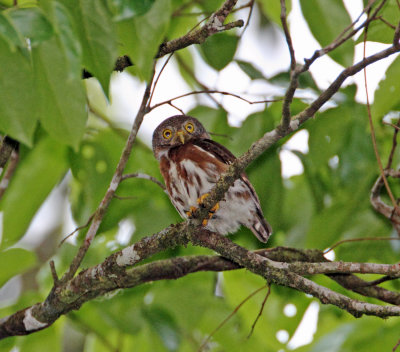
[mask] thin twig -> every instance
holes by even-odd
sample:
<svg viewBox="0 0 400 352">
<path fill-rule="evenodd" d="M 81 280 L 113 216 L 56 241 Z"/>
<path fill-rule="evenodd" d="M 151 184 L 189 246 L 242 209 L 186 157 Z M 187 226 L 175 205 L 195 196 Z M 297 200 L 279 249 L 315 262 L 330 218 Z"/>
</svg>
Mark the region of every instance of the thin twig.
<svg viewBox="0 0 400 352">
<path fill-rule="evenodd" d="M 203 90 L 207 92 L 211 89 L 204 84 L 196 77 L 195 73 L 186 63 L 179 54 L 176 54 L 176 59 L 181 67 L 185 70 L 202 89 Z M 206 93 L 207 95 L 217 106 L 222 108 L 222 106 L 218 101 L 218 100 L 214 98 L 211 94 Z"/>
<path fill-rule="evenodd" d="M 226 0 L 218 10 L 212 14 L 204 25 L 196 30 L 192 31 L 183 36 L 161 44 L 159 51 L 155 58 L 159 58 L 174 51 L 185 48 L 193 44 L 200 44 L 204 42 L 207 37 L 216 33 L 232 29 L 238 27 L 242 27 L 244 23 L 242 20 L 235 21 L 224 25 L 224 23 L 228 15 L 232 12 L 233 8 L 236 4 L 237 0 Z"/>
<path fill-rule="evenodd" d="M 203 350 L 214 334 L 222 328 L 238 311 L 243 305 L 245 303 L 259 292 L 268 286 L 266 285 L 265 285 L 256 290 L 249 295 L 236 306 L 235 308 L 221 323 L 211 332 L 200 346 L 198 350 L 198 352 L 204 351 Z"/>
<path fill-rule="evenodd" d="M 80 265 L 95 236 L 110 203 L 121 180 L 123 172 L 127 163 L 139 129 L 144 117 L 148 112 L 148 100 L 150 96 L 152 83 L 154 78 L 155 71 L 153 66 L 153 73 L 149 83 L 147 85 L 143 96 L 141 105 L 134 121 L 133 125 L 115 172 L 108 188 L 99 206 L 95 212 L 91 224 L 84 241 L 80 247 L 70 266 L 68 271 L 64 275 L 61 280 L 64 284 L 74 276 Z"/>
<path fill-rule="evenodd" d="M 164 63 L 155 80 L 153 85 L 150 97 L 147 105 L 150 106 L 151 104 L 152 99 L 155 91 L 155 89 L 160 78 L 165 68 L 169 62 L 174 53 L 173 51 L 168 57 Z"/>
<path fill-rule="evenodd" d="M 259 319 L 262 315 L 264 308 L 265 304 L 267 300 L 270 295 L 271 291 L 271 285 L 272 284 L 268 283 L 268 290 L 261 305 L 259 312 L 255 320 L 252 325 L 251 329 L 247 337 L 248 340 L 252 335 L 254 331 L 256 325 Z"/>
<path fill-rule="evenodd" d="M 181 95 L 162 102 L 156 104 L 150 107 L 150 110 L 152 110 L 166 104 L 171 104 L 171 102 L 188 96 L 199 94 L 219 94 L 231 96 L 241 100 L 249 104 L 257 104 L 273 102 L 281 101 L 283 99 L 275 99 L 265 100 L 255 101 L 251 101 L 242 97 L 242 96 L 232 93 L 223 91 L 215 90 L 201 90 L 199 91 L 194 91 L 187 93 Z"/>
<path fill-rule="evenodd" d="M 389 184 L 385 175 L 383 166 L 382 161 L 378 149 L 376 139 L 375 130 L 372 118 L 368 89 L 367 80 L 367 72 L 365 66 L 363 70 L 364 76 L 364 81 L 366 97 L 367 102 L 366 103 L 367 107 L 368 117 L 370 128 L 371 136 L 373 147 L 378 164 L 381 176 L 384 183 L 385 187 L 393 206 L 394 210 L 400 215 L 400 210 L 397 205 L 396 201 L 390 188 Z M 368 22 L 367 24 L 364 33 L 363 59 L 365 59 L 366 55 L 366 46 L 368 31 Z"/>
<path fill-rule="evenodd" d="M 390 124 L 394 129 L 394 131 L 392 141 L 392 146 L 385 169 L 387 169 L 391 168 L 391 167 L 393 160 L 395 150 L 397 146 L 397 136 L 400 129 L 400 118 L 397 122 L 397 125 L 391 124 Z"/>
<path fill-rule="evenodd" d="M 85 224 L 75 228 L 75 229 L 61 240 L 58 246 L 59 247 L 61 247 L 65 241 L 73 235 L 78 231 L 87 227 L 91 222 L 92 221 L 95 214 L 96 213 L 92 213 Z"/>
<path fill-rule="evenodd" d="M 53 281 L 53 285 L 56 286 L 58 285 L 59 281 L 59 279 L 56 270 L 54 260 L 50 260 L 49 264 L 50 266 L 50 270 L 52 275 Z"/>
<path fill-rule="evenodd" d="M 121 179 L 121 181 L 123 181 L 130 178 L 136 178 L 143 179 L 151 181 L 156 184 L 165 191 L 166 189 L 166 188 L 162 182 L 161 182 L 156 178 L 150 175 L 149 175 L 142 173 L 131 173 L 129 174 L 124 174 Z"/>
<path fill-rule="evenodd" d="M 240 36 L 241 38 L 247 29 L 249 25 L 252 14 L 253 14 L 254 6 L 255 1 L 254 0 L 250 0 L 248 3 L 242 6 L 237 8 L 236 11 L 249 7 L 250 10 L 249 11 L 246 22 L 242 31 L 240 34 Z"/>
<path fill-rule="evenodd" d="M 367 287 L 376 286 L 380 284 L 385 282 L 399 279 L 399 277 L 393 277 L 391 276 L 387 275 L 373 281 L 363 283 L 358 286 L 353 288 Z"/>
<path fill-rule="evenodd" d="M 400 344 L 400 338 L 394 347 L 393 346 L 392 352 L 395 352 L 399 346 Z"/>
<path fill-rule="evenodd" d="M 295 52 L 293 46 L 291 37 L 287 23 L 287 19 L 286 8 L 285 0 L 280 0 L 281 8 L 281 12 L 280 17 L 285 36 L 286 41 L 290 56 L 290 70 L 291 82 L 286 92 L 285 97 L 282 108 L 282 127 L 285 131 L 289 127 L 291 116 L 290 106 L 292 102 L 295 92 L 298 86 L 298 79 L 299 75 L 295 73 L 296 65 Z"/>
<path fill-rule="evenodd" d="M 136 199 L 139 197 L 131 196 L 120 196 L 115 194 L 112 196 L 116 199 L 121 200 L 131 200 Z"/>
<path fill-rule="evenodd" d="M 400 240 L 400 238 L 394 237 L 366 237 L 364 238 L 354 238 L 342 240 L 337 242 L 333 245 L 331 246 L 322 253 L 326 254 L 328 253 L 337 247 L 345 243 L 352 242 L 371 241 L 385 241 L 396 240 Z"/>
</svg>

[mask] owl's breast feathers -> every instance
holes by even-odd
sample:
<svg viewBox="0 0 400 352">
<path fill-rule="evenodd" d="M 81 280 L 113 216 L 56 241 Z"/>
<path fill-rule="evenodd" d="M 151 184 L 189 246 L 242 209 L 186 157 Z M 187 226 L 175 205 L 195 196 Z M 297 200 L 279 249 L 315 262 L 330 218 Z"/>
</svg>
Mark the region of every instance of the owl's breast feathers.
<svg viewBox="0 0 400 352">
<path fill-rule="evenodd" d="M 198 198 L 212 189 L 219 178 L 228 168 L 231 163 L 235 160 L 235 156 L 223 146 L 209 139 L 200 139 L 167 149 L 159 154 L 160 169 L 165 181 L 169 196 L 173 204 L 183 218 L 187 217 L 186 213 L 192 206 L 196 207 Z M 244 225 L 250 229 L 260 241 L 266 242 L 273 231 L 264 218 L 257 194 L 244 172 L 234 183 L 227 192 L 224 199 L 220 203 L 220 208 L 206 226 L 209 230 L 224 234 L 236 231 L 240 225 Z"/>
</svg>

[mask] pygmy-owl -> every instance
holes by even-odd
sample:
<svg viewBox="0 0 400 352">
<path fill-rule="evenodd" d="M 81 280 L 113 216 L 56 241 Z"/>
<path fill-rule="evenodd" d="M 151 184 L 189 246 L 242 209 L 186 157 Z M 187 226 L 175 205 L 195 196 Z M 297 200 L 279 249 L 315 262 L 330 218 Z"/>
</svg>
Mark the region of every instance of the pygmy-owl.
<svg viewBox="0 0 400 352">
<path fill-rule="evenodd" d="M 155 129 L 152 140 L 153 152 L 160 164 L 161 173 L 164 179 L 169 197 L 172 203 L 183 218 L 189 218 L 221 176 L 236 158 L 227 148 L 212 140 L 202 124 L 195 118 L 183 115 L 176 115 L 165 120 Z M 261 242 L 267 242 L 272 231 L 271 227 L 264 218 L 258 197 L 246 174 L 242 174 L 227 191 L 224 198 L 210 211 L 209 218 L 203 221 L 203 226 L 209 230 L 223 235 L 234 232 L 242 225 L 248 227 Z"/>
</svg>

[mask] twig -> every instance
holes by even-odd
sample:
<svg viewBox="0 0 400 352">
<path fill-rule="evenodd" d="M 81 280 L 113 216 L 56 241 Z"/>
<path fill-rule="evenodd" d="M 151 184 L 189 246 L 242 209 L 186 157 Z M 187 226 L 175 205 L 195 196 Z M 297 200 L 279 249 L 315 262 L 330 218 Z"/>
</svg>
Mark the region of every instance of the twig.
<svg viewBox="0 0 400 352">
<path fill-rule="evenodd" d="M 121 200 L 130 200 L 137 199 L 137 197 L 133 196 L 120 196 L 115 194 L 112 196 L 116 199 Z"/>
<path fill-rule="evenodd" d="M 175 57 L 181 67 L 193 78 L 196 83 L 197 84 L 206 92 L 210 91 L 210 88 L 208 87 L 204 84 L 198 79 L 193 71 L 185 62 L 179 54 L 175 54 L 177 55 Z M 217 106 L 222 108 L 222 105 L 210 94 L 206 93 L 207 95 Z"/>
<path fill-rule="evenodd" d="M 150 92 L 155 72 L 153 68 L 153 74 L 150 81 L 147 85 L 143 96 L 141 105 L 134 121 L 133 125 L 115 172 L 105 195 L 96 211 L 95 211 L 91 225 L 87 233 L 84 241 L 80 247 L 78 253 L 74 258 L 68 270 L 64 275 L 61 280 L 64 283 L 71 279 L 78 269 L 97 232 L 107 209 L 121 180 L 124 169 L 131 153 L 134 142 L 135 142 L 137 133 L 145 115 L 148 111 L 148 100 L 150 96 Z"/>
<path fill-rule="evenodd" d="M 194 31 L 191 31 L 183 36 L 161 44 L 159 51 L 155 58 L 159 58 L 165 55 L 173 52 L 179 49 L 182 49 L 193 44 L 202 44 L 210 35 L 237 27 L 242 27 L 244 23 L 240 20 L 229 23 L 225 25 L 223 24 L 228 15 L 232 12 L 237 0 L 226 0 L 218 10 L 212 14 L 205 24 L 200 28 Z"/>
<path fill-rule="evenodd" d="M 153 88 L 152 88 L 149 100 L 147 105 L 150 106 L 151 104 L 152 99 L 155 91 L 155 89 L 160 78 L 165 68 L 169 62 L 174 53 L 173 51 L 168 57 L 162 66 L 162 67 L 157 76 L 154 82 Z"/>
<path fill-rule="evenodd" d="M 400 118 L 397 122 L 397 125 L 391 124 L 390 124 L 394 129 L 394 131 L 392 141 L 392 146 L 388 159 L 388 161 L 385 168 L 386 170 L 390 168 L 392 164 L 395 150 L 397 146 L 397 136 L 400 129 Z"/>
<path fill-rule="evenodd" d="M 149 108 L 152 110 L 166 104 L 171 104 L 171 102 L 188 96 L 199 94 L 215 94 L 213 93 L 231 96 L 241 100 L 249 104 L 259 104 L 280 101 L 283 99 L 275 99 L 265 100 L 255 101 L 251 101 L 242 97 L 239 95 L 232 93 L 223 91 L 215 90 L 202 90 L 198 91 L 194 91 L 187 93 L 181 95 L 162 102 L 155 104 Z"/>
<path fill-rule="evenodd" d="M 398 277 L 394 277 L 386 275 L 386 276 L 380 278 L 376 280 L 368 282 L 366 282 L 357 287 L 355 287 L 353 288 L 366 287 L 376 286 L 384 282 L 390 281 L 398 279 Z"/>
<path fill-rule="evenodd" d="M 233 311 L 212 331 L 203 342 L 200 346 L 198 350 L 198 352 L 199 352 L 203 351 L 207 344 L 215 333 L 218 331 L 233 317 L 243 305 L 245 303 L 259 292 L 268 286 L 263 286 L 253 292 L 249 295 L 237 305 Z"/>
<path fill-rule="evenodd" d="M 240 34 L 240 36 L 241 38 L 247 29 L 249 25 L 252 14 L 253 14 L 254 6 L 255 1 L 254 0 L 250 0 L 248 3 L 236 9 L 236 11 L 249 7 L 249 9 L 250 9 L 247 17 L 246 22 L 242 31 Z"/>
<path fill-rule="evenodd" d="M 156 184 L 165 191 L 166 189 L 166 188 L 162 182 L 161 182 L 156 178 L 152 176 L 142 173 L 132 173 L 128 174 L 124 174 L 121 179 L 121 181 L 123 181 L 130 178 L 134 178 L 145 179 L 151 181 Z"/>
<path fill-rule="evenodd" d="M 61 240 L 58 246 L 59 247 L 61 247 L 65 241 L 73 235 L 78 231 L 82 229 L 88 227 L 91 222 L 92 221 L 95 214 L 96 213 L 92 213 L 85 224 L 80 226 L 76 228 L 70 233 Z"/>
<path fill-rule="evenodd" d="M 349 239 L 341 240 L 337 242 L 333 245 L 331 246 L 322 253 L 326 254 L 328 253 L 340 245 L 350 242 L 372 241 L 385 241 L 396 240 L 400 240 L 400 238 L 394 237 L 366 237 L 364 238 L 353 238 Z"/>
<path fill-rule="evenodd" d="M 51 275 L 52 273 L 53 282 L 54 286 L 57 286 L 59 282 L 59 279 L 56 271 L 55 264 L 53 260 L 50 260 L 49 265 L 50 265 Z"/>
<path fill-rule="evenodd" d="M 261 305 L 259 312 L 255 320 L 252 325 L 251 329 L 247 337 L 248 340 L 252 335 L 255 327 L 257 323 L 263 312 L 265 304 L 267 300 L 270 295 L 271 291 L 271 284 L 268 284 L 268 290 Z"/>
<path fill-rule="evenodd" d="M 382 121 L 383 124 L 386 125 L 393 127 L 395 130 L 399 131 L 400 129 L 400 127 L 392 123 L 387 123 L 389 122 Z"/>
<path fill-rule="evenodd" d="M 289 126 L 291 116 L 290 107 L 296 90 L 298 86 L 298 79 L 299 75 L 295 73 L 296 65 L 295 53 L 287 23 L 286 7 L 285 0 L 280 0 L 281 8 L 281 12 L 280 17 L 285 36 L 286 42 L 289 50 L 290 58 L 290 71 L 291 81 L 289 86 L 286 92 L 285 97 L 282 108 L 282 122 L 281 124 L 283 129 L 286 130 Z"/>
<path fill-rule="evenodd" d="M 381 176 L 384 183 L 385 187 L 393 206 L 394 210 L 400 215 L 400 210 L 397 206 L 397 204 L 389 185 L 389 184 L 385 175 L 383 165 L 379 153 L 376 140 L 375 131 L 373 123 L 370 104 L 368 90 L 366 66 L 363 70 L 364 76 L 364 82 L 366 95 L 367 105 L 368 118 L 369 122 L 373 147 L 378 164 Z M 363 59 L 365 59 L 366 55 L 366 46 L 368 30 L 368 22 L 367 24 L 364 33 Z"/>
<path fill-rule="evenodd" d="M 350 25 L 346 28 L 344 30 L 332 43 L 325 47 L 321 49 L 315 51 L 313 55 L 309 59 L 305 59 L 305 65 L 299 70 L 303 72 L 307 71 L 313 62 L 320 57 L 334 50 L 355 35 L 358 31 L 362 29 L 368 24 L 375 19 L 375 17 L 379 12 L 382 8 L 384 4 L 387 0 L 383 0 L 380 5 L 378 5 L 374 12 L 372 16 L 369 17 L 361 24 L 346 35 L 345 35 L 359 20 L 363 14 L 369 11 L 374 2 L 370 2 L 363 10 L 357 19 Z"/>
<path fill-rule="evenodd" d="M 400 338 L 394 347 L 393 346 L 392 352 L 395 352 L 399 346 L 400 344 Z"/>
</svg>

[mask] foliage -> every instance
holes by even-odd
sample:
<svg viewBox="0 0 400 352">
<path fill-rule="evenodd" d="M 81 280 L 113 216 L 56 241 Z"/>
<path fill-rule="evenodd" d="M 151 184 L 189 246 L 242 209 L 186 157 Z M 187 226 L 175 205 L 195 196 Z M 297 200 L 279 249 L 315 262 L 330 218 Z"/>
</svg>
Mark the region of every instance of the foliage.
<svg viewBox="0 0 400 352">
<path fill-rule="evenodd" d="M 92 93 L 82 80 L 83 68 L 99 81 L 104 93 L 95 99 L 108 99 L 111 75 L 118 55 L 128 55 L 134 64 L 128 71 L 139 80 L 148 80 L 152 72 L 153 60 L 162 42 L 184 35 L 202 19 L 217 9 L 222 1 L 152 0 L 133 1 L 113 0 L 68 0 L 18 1 L 18 7 L 9 0 L 2 0 L 0 18 L 0 133 L 20 142 L 19 163 L 0 205 L 3 216 L 0 259 L 3 264 L 0 279 L 2 285 L 18 274 L 22 276 L 22 291 L 11 301 L 1 303 L 0 316 L 6 316 L 44 299 L 53 285 L 47 259 L 53 257 L 59 272 L 67 269 L 77 248 L 68 243 L 57 249 L 54 245 L 20 249 L 19 243 L 38 211 L 52 191 L 68 183 L 68 190 L 63 195 L 69 202 L 74 220 L 79 225 L 86 223 L 101 201 L 113 175 L 128 133 L 123 127 L 98 121 L 101 114 L 88 116 L 87 97 Z M 350 84 L 331 99 L 329 106 L 316 114 L 316 118 L 301 127 L 309 135 L 307 152 L 291 151 L 301 162 L 305 172 L 288 178 L 283 178 L 280 152 L 285 149 L 286 137 L 269 149 L 246 170 L 259 196 L 263 210 L 275 231 L 268 245 L 324 249 L 343 239 L 395 236 L 389 221 L 376 213 L 370 205 L 369 194 L 379 172 L 372 144 L 366 105 L 355 100 L 356 87 Z M 174 281 L 159 281 L 116 292 L 86 303 L 79 310 L 59 319 L 52 327 L 28 336 L 8 338 L 0 342 L 0 350 L 40 351 L 76 350 L 89 351 L 195 351 L 217 325 L 246 297 L 265 284 L 263 279 L 241 269 L 223 273 L 223 298 L 214 295 L 215 277 L 214 273 L 196 273 Z M 292 337 L 312 299 L 289 288 L 272 286 L 272 292 L 252 336 L 247 336 L 259 311 L 266 289 L 247 302 L 212 338 L 208 349 L 212 351 L 277 351 L 287 349 L 286 341 L 278 341 L 275 334 L 283 329 Z M 84 268 L 96 264 L 125 245 L 116 235 L 123 221 L 129 220 L 136 228 L 131 240 L 136 241 L 179 221 L 178 215 L 162 190 L 149 180 L 132 179 L 123 181 L 116 193 L 132 199 L 113 199 L 93 244 L 85 257 Z M 312 343 L 294 350 L 306 351 L 345 351 L 390 350 L 397 342 L 400 323 L 395 317 L 386 322 L 368 316 L 357 320 L 333 306 L 321 306 L 317 330 Z M 289 85 L 289 69 L 270 78 L 252 63 L 234 56 L 241 42 L 240 31 L 233 30 L 209 37 L 203 44 L 181 51 L 177 62 L 189 86 L 203 89 L 188 71 L 195 70 L 194 56 L 220 73 L 226 67 L 236 65 L 252 80 L 270 84 L 281 91 Z M 282 101 L 265 104 L 265 108 L 246 117 L 241 127 L 232 127 L 223 106 L 209 106 L 198 99 L 189 114 L 197 117 L 215 137 L 237 155 L 244 153 L 252 143 L 278 124 L 282 114 Z M 375 93 L 372 109 L 380 155 L 385 163 L 392 146 L 392 128 L 381 123 L 385 116 L 399 116 L 400 106 L 399 82 L 400 58 L 396 58 L 388 68 Z M 341 1 L 300 1 L 305 20 L 321 47 L 329 45 L 352 20 Z M 396 242 L 349 242 L 335 249 L 336 258 L 342 261 L 396 263 L 400 249 Z M 145 141 L 137 140 L 125 173 L 141 172 L 161 179 L 157 163 Z M 259 0 L 255 4 L 262 19 L 256 29 L 259 33 L 280 30 L 278 1 Z M 351 39 L 338 49 L 329 53 L 330 58 L 344 66 L 352 65 L 356 42 Z M 373 41 L 391 43 L 394 34 L 383 21 L 374 21 L 368 34 Z M 232 239 L 246 248 L 257 249 L 262 245 L 243 227 Z M 205 253 L 205 249 L 190 246 L 159 253 L 154 259 Z M 307 73 L 299 80 L 302 90 L 313 96 L 321 92 L 317 80 Z M 64 214 L 60 216 L 43 243 L 58 241 L 67 235 L 63 232 Z M 384 5 L 382 16 L 395 26 L 400 11 L 393 0 Z M 309 99 L 295 98 L 291 107 L 292 116 L 304 109 Z M 290 303 L 297 307 L 293 317 L 284 314 L 284 307 Z M 398 289 L 398 281 L 389 281 L 383 286 L 392 290 Z M 397 153 L 393 165 L 398 166 L 400 161 Z M 399 191 L 398 185 L 393 184 L 393 192 Z M 76 241 L 82 241 L 84 229 Z M 190 11 L 201 15 L 186 16 Z M 344 290 L 330 283 L 337 290 Z"/>
</svg>

